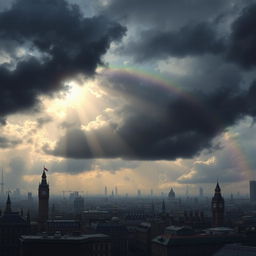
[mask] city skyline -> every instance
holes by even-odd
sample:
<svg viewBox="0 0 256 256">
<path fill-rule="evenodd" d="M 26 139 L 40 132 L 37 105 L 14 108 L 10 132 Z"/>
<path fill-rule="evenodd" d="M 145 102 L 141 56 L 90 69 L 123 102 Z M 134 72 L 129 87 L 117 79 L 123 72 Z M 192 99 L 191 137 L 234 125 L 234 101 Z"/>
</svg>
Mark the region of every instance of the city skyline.
<svg viewBox="0 0 256 256">
<path fill-rule="evenodd" d="M 200 187 L 205 195 L 211 195 L 217 179 L 221 185 L 223 196 L 249 195 L 249 180 L 256 180 L 255 143 L 256 139 L 255 112 L 255 93 L 256 83 L 255 72 L 256 60 L 252 54 L 255 50 L 256 1 L 230 1 L 160 1 L 94 0 L 45 1 L 19 0 L 0 2 L 0 32 L 2 36 L 0 47 L 0 88 L 2 95 L 0 106 L 0 166 L 4 171 L 5 191 L 19 189 L 24 194 L 31 192 L 36 193 L 43 166 L 50 170 L 47 174 L 52 194 L 60 194 L 65 190 L 83 190 L 85 194 L 103 194 L 106 185 L 109 197 L 113 191 L 119 195 L 136 195 L 138 190 L 144 195 L 166 193 L 172 188 L 178 196 L 185 195 L 187 186 L 191 195 L 198 196 Z"/>
</svg>

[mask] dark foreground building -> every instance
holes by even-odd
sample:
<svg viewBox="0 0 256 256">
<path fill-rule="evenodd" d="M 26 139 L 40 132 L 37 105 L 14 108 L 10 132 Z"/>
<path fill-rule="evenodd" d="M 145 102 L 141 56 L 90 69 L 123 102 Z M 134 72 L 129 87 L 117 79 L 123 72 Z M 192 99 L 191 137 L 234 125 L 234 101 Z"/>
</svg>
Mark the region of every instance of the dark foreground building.
<svg viewBox="0 0 256 256">
<path fill-rule="evenodd" d="M 111 242 L 109 236 L 101 234 L 88 235 L 72 236 L 63 236 L 59 233 L 52 236 L 48 236 L 47 234 L 31 236 L 21 236 L 21 256 L 54 256 L 58 255 L 65 256 L 111 256 Z"/>
<path fill-rule="evenodd" d="M 179 236 L 168 235 L 158 236 L 152 240 L 152 256 L 202 256 L 207 256 L 213 255 L 222 248 L 225 244 L 236 243 L 241 242 L 241 237 L 234 235 L 224 235 L 220 236 L 204 235 Z"/>
<path fill-rule="evenodd" d="M 12 211 L 11 206 L 11 201 L 9 195 L 8 196 L 5 210 L 3 214 L 0 218 L 0 255 L 3 256 L 19 256 L 19 247 L 20 243 L 19 239 L 21 235 L 29 234 L 30 228 L 30 221 L 29 214 L 26 219 L 18 212 L 16 212 Z"/>
</svg>

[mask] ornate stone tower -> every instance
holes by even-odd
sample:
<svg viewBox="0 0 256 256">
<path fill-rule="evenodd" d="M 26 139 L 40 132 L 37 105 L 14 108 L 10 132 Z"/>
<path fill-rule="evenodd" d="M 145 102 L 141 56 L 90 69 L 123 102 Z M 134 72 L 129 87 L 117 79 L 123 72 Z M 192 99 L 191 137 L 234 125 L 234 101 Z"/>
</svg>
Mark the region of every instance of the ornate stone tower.
<svg viewBox="0 0 256 256">
<path fill-rule="evenodd" d="M 42 175 L 41 183 L 39 184 L 38 193 L 39 204 L 38 213 L 38 219 L 39 223 L 43 224 L 48 220 L 49 202 L 49 186 L 47 183 L 47 177 L 44 168 Z"/>
<path fill-rule="evenodd" d="M 215 193 L 212 199 L 212 223 L 214 227 L 223 226 L 224 222 L 224 200 L 221 194 L 221 190 L 218 181 L 215 189 Z"/>
<path fill-rule="evenodd" d="M 168 199 L 171 200 L 175 200 L 175 193 L 173 189 L 172 187 L 168 195 Z"/>
</svg>

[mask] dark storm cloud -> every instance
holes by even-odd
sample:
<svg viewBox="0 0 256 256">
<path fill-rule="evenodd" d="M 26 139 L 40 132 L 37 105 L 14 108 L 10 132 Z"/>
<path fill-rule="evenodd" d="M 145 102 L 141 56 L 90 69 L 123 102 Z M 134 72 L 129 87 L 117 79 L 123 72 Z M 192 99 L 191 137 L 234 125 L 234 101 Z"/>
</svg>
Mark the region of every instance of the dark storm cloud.
<svg viewBox="0 0 256 256">
<path fill-rule="evenodd" d="M 233 23 L 232 28 L 232 32 L 230 40 L 231 41 L 228 52 L 228 57 L 229 59 L 238 63 L 245 68 L 255 67 L 256 63 L 256 28 L 255 30 L 256 24 L 256 2 L 244 9 L 240 17 Z"/>
<path fill-rule="evenodd" d="M 107 5 L 102 8 L 103 13 L 110 16 L 120 20 L 137 24 L 141 24 L 151 26 L 159 26 L 157 25 L 172 27 L 176 27 L 185 25 L 189 21 L 199 20 L 202 21 L 210 18 L 214 16 L 230 5 L 229 1 L 224 1 L 218 0 L 214 1 L 196 0 L 198 1 L 188 0 L 171 1 L 169 0 L 139 0 L 141 1 L 133 0 L 110 0 Z"/>
<path fill-rule="evenodd" d="M 58 161 L 54 161 L 50 163 L 49 168 L 51 170 L 58 173 L 66 173 L 75 174 L 91 170 L 93 169 L 93 160 L 78 160 L 68 159 L 66 160 Z"/>
<path fill-rule="evenodd" d="M 157 59 L 164 59 L 168 56 L 179 57 L 183 57 L 189 55 L 202 55 L 208 53 L 217 54 L 223 51 L 225 43 L 221 38 L 217 38 L 214 28 L 211 24 L 207 23 L 201 23 L 197 24 L 193 24 L 187 25 L 181 28 L 177 31 L 157 31 L 154 29 L 149 30 L 142 33 L 139 43 L 135 42 L 131 42 L 128 46 L 128 52 L 131 51 L 130 53 L 136 53 L 135 59 L 141 61 L 154 58 Z"/>
<path fill-rule="evenodd" d="M 242 171 L 241 170 L 238 166 L 229 162 L 229 166 L 227 167 L 224 165 L 227 164 L 223 161 L 221 161 L 215 165 L 197 164 L 193 167 L 196 169 L 192 171 L 192 175 L 190 177 L 182 176 L 178 178 L 178 182 L 182 184 L 194 184 L 211 183 L 216 181 L 216 177 L 221 177 L 221 182 L 239 182 L 243 180 L 247 180 L 246 173 Z M 225 156 L 230 161 L 228 152 Z"/>
<path fill-rule="evenodd" d="M 123 117 L 122 122 L 110 121 L 108 125 L 98 129 L 85 132 L 77 129 L 68 129 L 67 134 L 58 141 L 55 148 L 52 150 L 45 146 L 45 152 L 58 156 L 63 156 L 73 158 L 113 158 L 118 157 L 126 159 L 174 159 L 180 157 L 190 158 L 201 152 L 203 149 L 212 147 L 212 139 L 228 127 L 233 125 L 246 115 L 250 115 L 255 116 L 256 112 L 254 101 L 256 97 L 256 83 L 253 83 L 248 91 L 233 87 L 220 88 L 214 92 L 206 93 L 198 91 L 194 91 L 190 97 L 190 99 L 178 96 L 174 97 L 169 91 L 156 87 L 149 83 L 142 83 L 141 79 L 136 80 L 133 78 L 122 76 L 114 76 L 109 84 L 112 93 L 117 94 L 114 96 L 123 100 L 124 107 L 120 109 L 117 115 Z M 105 88 L 108 86 L 105 80 Z"/>
<path fill-rule="evenodd" d="M 4 62 L 0 67 L 0 87 L 1 91 L 0 114 L 4 115 L 22 110 L 26 110 L 38 103 L 38 95 L 51 95 L 56 91 L 65 89 L 64 82 L 79 74 L 93 75 L 98 64 L 102 63 L 101 58 L 107 51 L 112 41 L 120 39 L 125 31 L 124 27 L 103 17 L 83 18 L 77 6 L 69 4 L 62 0 L 18 0 L 13 4 L 11 8 L 0 13 L 0 34 L 1 38 L 0 49 L 10 56 L 14 58 L 15 66 L 11 67 Z M 25 51 L 34 53 L 32 57 L 29 53 L 23 55 L 19 53 L 21 46 Z"/>
<path fill-rule="evenodd" d="M 182 6 L 188 4 L 186 0 L 186 3 L 180 3 L 176 5 L 180 8 L 179 16 L 184 17 L 185 22 L 177 21 L 167 17 L 164 11 L 160 14 L 168 21 L 166 26 L 159 25 L 157 21 L 154 27 L 149 22 L 144 24 L 143 28 L 134 36 L 128 39 L 126 44 L 119 48 L 118 52 L 129 56 L 133 56 L 136 61 L 144 61 L 166 59 L 173 57 L 199 56 L 205 54 L 220 55 L 224 61 L 230 61 L 235 63 L 246 69 L 255 67 L 256 63 L 256 33 L 255 29 L 256 23 L 256 2 L 245 1 L 243 4 L 238 1 L 236 13 L 232 15 L 232 5 L 222 4 L 226 9 L 222 14 L 220 10 L 217 14 L 211 13 L 210 17 L 201 18 L 204 17 L 203 8 L 198 8 L 198 18 L 193 12 L 189 13 L 193 16 L 187 17 L 182 10 Z M 118 3 L 114 1 L 113 6 L 127 5 L 122 2 Z M 168 3 L 164 1 L 161 3 L 168 9 Z M 198 4 L 190 2 L 194 8 Z M 131 4 L 127 3 L 132 8 L 136 8 Z M 138 9 L 142 16 L 143 17 L 142 11 Z M 227 21 L 229 18 L 233 22 Z M 209 0 L 204 2 L 208 4 Z M 221 5 L 220 2 L 215 5 Z M 156 9 L 161 7 L 155 7 Z"/>
</svg>

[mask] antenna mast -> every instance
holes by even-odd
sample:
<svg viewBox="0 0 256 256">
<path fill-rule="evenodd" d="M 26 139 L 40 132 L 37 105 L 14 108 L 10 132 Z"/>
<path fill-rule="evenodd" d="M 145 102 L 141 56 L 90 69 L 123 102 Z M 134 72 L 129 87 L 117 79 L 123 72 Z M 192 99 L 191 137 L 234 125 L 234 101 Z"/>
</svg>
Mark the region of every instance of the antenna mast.
<svg viewBox="0 0 256 256">
<path fill-rule="evenodd" d="M 4 180 L 3 167 L 2 169 L 1 182 L 0 184 L 1 188 L 1 195 L 4 195 Z"/>
</svg>

